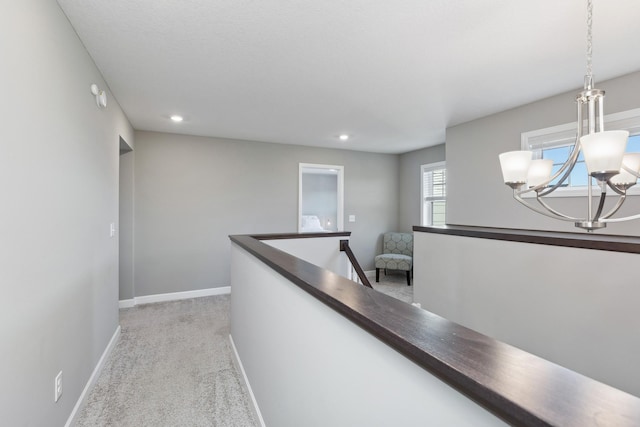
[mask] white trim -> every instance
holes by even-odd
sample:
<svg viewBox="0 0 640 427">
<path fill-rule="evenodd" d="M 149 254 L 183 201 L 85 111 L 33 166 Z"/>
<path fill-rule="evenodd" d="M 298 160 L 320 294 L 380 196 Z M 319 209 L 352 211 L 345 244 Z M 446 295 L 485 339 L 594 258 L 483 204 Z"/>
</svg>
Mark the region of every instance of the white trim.
<svg viewBox="0 0 640 427">
<path fill-rule="evenodd" d="M 521 149 L 527 151 L 531 150 L 534 151 L 547 144 L 554 145 L 562 143 L 572 143 L 576 141 L 577 123 L 567 123 L 560 125 L 521 133 Z"/>
<path fill-rule="evenodd" d="M 426 226 L 424 219 L 424 206 L 425 202 L 424 197 L 424 176 L 425 172 L 427 172 L 439 169 L 446 169 L 446 161 L 447 160 L 443 161 L 420 165 L 420 215 L 419 222 L 421 226 Z"/>
<path fill-rule="evenodd" d="M 136 306 L 135 299 L 128 299 L 126 300 L 120 300 L 119 303 L 119 307 L 120 309 L 125 308 L 130 308 Z"/>
<path fill-rule="evenodd" d="M 302 228 L 302 176 L 304 168 L 325 169 L 328 171 L 333 170 L 337 170 L 337 231 L 344 231 L 344 166 L 338 165 L 313 164 L 309 163 L 299 163 L 299 174 L 298 197 L 298 232 L 301 232 Z"/>
<path fill-rule="evenodd" d="M 552 144 L 563 142 L 571 143 L 575 141 L 577 129 L 577 124 L 574 122 L 554 126 L 521 133 L 521 150 L 533 150 L 537 149 L 543 145 Z M 607 115 L 604 117 L 606 126 L 618 129 L 629 129 L 632 136 L 640 133 L 640 108 Z"/>
<path fill-rule="evenodd" d="M 141 304 L 145 304 L 170 301 L 194 298 L 227 294 L 231 294 L 231 290 L 230 286 L 221 286 L 221 287 L 179 292 L 159 294 L 136 297 L 132 299 L 119 301 L 119 308 L 129 308 Z"/>
<path fill-rule="evenodd" d="M 233 360 L 236 367 L 240 370 L 245 386 L 253 404 L 254 412 L 259 422 L 262 427 L 266 427 L 265 423 L 258 405 L 257 401 L 253 392 L 247 376 L 231 334 L 230 333 L 229 337 L 234 356 Z"/>
<path fill-rule="evenodd" d="M 115 347 L 120 337 L 121 327 L 118 325 L 111 339 L 107 345 L 84 388 L 64 426 L 69 427 L 75 424 L 75 418 L 79 412 L 83 409 L 87 402 L 88 395 L 94 387 L 97 381 L 107 359 L 110 355 Z"/>
</svg>

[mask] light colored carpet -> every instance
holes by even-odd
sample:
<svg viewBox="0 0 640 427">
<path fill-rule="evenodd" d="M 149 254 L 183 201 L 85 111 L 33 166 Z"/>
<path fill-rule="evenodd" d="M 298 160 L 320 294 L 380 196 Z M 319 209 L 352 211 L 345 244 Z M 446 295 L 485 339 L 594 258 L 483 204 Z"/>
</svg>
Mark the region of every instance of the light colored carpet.
<svg viewBox="0 0 640 427">
<path fill-rule="evenodd" d="M 229 340 L 229 294 L 178 301 L 143 305 L 120 311 L 121 337 L 88 398 L 88 403 L 79 416 L 78 426 L 137 426 L 258 426 L 250 401 L 232 360 L 232 351 Z"/>
<path fill-rule="evenodd" d="M 368 274 L 367 276 L 373 288 L 378 291 L 386 294 L 402 301 L 409 303 L 413 303 L 413 281 L 411 286 L 407 286 L 406 281 L 406 273 L 402 272 L 388 271 L 388 274 L 385 276 L 382 270 L 380 273 L 380 282 L 376 283 L 375 280 L 375 272 Z"/>
<path fill-rule="evenodd" d="M 215 426 L 244 427 L 259 425 L 240 376 L 233 363 L 229 337 L 229 295 L 216 296 L 144 305 L 120 310 L 121 336 L 87 400 L 87 404 L 77 417 L 77 427 L 116 426 L 120 427 L 137 426 Z M 413 286 L 407 286 L 405 273 L 390 272 L 386 276 L 381 272 L 379 284 L 375 282 L 375 274 L 367 275 L 374 289 L 408 303 L 413 302 Z"/>
</svg>

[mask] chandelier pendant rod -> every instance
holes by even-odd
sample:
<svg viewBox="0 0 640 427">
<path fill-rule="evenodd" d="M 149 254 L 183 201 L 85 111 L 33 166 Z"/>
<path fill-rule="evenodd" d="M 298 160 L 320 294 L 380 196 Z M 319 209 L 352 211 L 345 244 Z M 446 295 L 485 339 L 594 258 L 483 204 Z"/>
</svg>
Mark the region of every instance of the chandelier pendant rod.
<svg viewBox="0 0 640 427">
<path fill-rule="evenodd" d="M 587 189 L 588 193 L 587 212 L 587 218 L 592 221 L 594 221 L 597 219 L 592 217 L 593 200 L 592 189 L 592 177 L 588 175 L 588 184 Z"/>
</svg>

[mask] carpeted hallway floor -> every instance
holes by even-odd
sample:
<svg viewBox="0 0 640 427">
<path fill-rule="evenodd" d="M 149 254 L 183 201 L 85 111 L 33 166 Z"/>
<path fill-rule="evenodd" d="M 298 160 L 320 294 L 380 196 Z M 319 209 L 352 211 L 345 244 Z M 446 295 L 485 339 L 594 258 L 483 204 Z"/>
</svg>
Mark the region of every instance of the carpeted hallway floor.
<svg viewBox="0 0 640 427">
<path fill-rule="evenodd" d="M 120 310 L 121 336 L 88 399 L 88 403 L 78 416 L 78 427 L 115 426 L 119 427 L 212 426 L 246 427 L 259 425 L 251 405 L 250 398 L 243 386 L 241 376 L 234 365 L 229 339 L 229 295 L 222 295 L 138 306 Z M 389 273 L 386 277 L 381 273 L 381 282 L 375 283 L 375 274 L 369 279 L 374 289 L 409 303 L 413 301 L 413 286 L 407 287 L 404 273 Z"/>
<path fill-rule="evenodd" d="M 240 375 L 233 364 L 229 338 L 229 295 L 222 295 L 138 306 L 120 311 L 121 336 L 88 399 L 88 403 L 79 416 L 78 426 L 86 427 L 107 426 L 127 427 L 132 426 L 227 426 L 239 427 L 259 425 L 253 412 L 250 400 L 242 384 Z"/>
<path fill-rule="evenodd" d="M 412 286 L 407 286 L 406 281 L 406 273 L 402 271 L 388 271 L 386 276 L 381 270 L 380 275 L 380 282 L 376 283 L 375 280 L 375 272 L 367 274 L 367 276 L 373 288 L 378 291 L 408 303 L 413 303 L 413 279 L 412 282 Z"/>
</svg>

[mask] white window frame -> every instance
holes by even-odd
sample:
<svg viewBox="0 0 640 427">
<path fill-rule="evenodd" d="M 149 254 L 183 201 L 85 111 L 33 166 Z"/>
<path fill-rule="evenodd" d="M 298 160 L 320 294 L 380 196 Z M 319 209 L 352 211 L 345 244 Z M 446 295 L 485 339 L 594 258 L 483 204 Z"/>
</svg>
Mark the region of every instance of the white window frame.
<svg viewBox="0 0 640 427">
<path fill-rule="evenodd" d="M 573 122 L 565 124 L 522 133 L 521 136 L 521 149 L 533 151 L 533 159 L 541 158 L 542 149 L 554 148 L 575 143 L 577 128 L 577 123 Z M 604 116 L 605 125 L 605 129 L 628 130 L 631 137 L 640 134 L 640 108 L 612 114 Z M 587 197 L 587 186 L 577 186 L 575 187 L 561 187 L 545 197 Z M 627 191 L 627 195 L 640 195 L 640 183 Z M 534 193 L 530 192 L 522 195 L 523 198 L 531 198 L 536 197 Z M 600 190 L 598 186 L 591 188 L 594 195 L 599 194 Z"/>
<path fill-rule="evenodd" d="M 425 224 L 424 221 L 425 216 L 424 207 L 425 203 L 424 188 L 424 174 L 431 171 L 441 169 L 446 169 L 446 161 L 442 161 L 433 163 L 421 165 L 420 168 L 420 222 L 422 226 L 432 226 L 432 224 Z M 435 198 L 431 201 L 444 200 L 446 204 L 446 190 L 445 192 L 445 197 L 439 198 Z M 445 189 L 446 187 L 446 180 L 445 178 Z M 446 216 L 446 209 L 445 211 L 445 218 Z"/>
</svg>

